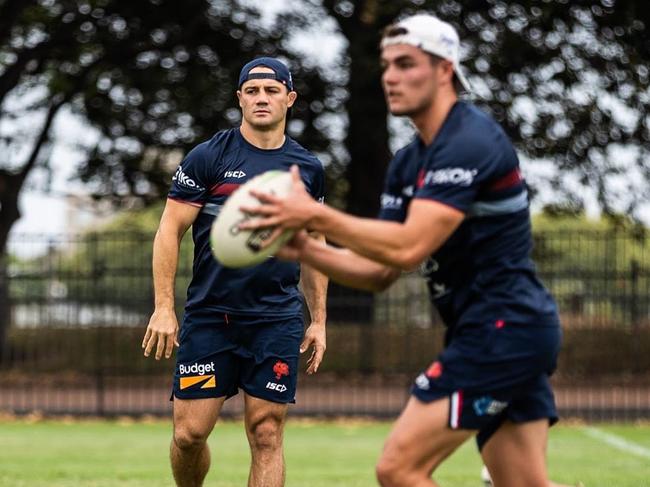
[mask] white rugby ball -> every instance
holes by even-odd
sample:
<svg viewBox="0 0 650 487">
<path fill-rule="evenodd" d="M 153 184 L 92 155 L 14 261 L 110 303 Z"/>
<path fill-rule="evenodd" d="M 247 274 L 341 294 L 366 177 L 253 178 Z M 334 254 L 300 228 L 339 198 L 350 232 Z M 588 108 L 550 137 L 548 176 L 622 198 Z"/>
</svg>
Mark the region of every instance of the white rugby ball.
<svg viewBox="0 0 650 487">
<path fill-rule="evenodd" d="M 262 248 L 263 244 L 268 240 L 274 229 L 270 227 L 252 230 L 241 230 L 238 225 L 245 221 L 257 218 L 241 211 L 241 206 L 256 206 L 260 201 L 249 193 L 252 189 L 280 196 L 285 196 L 290 193 L 292 186 L 292 178 L 289 171 L 271 170 L 254 177 L 236 190 L 226 201 L 212 224 L 210 238 L 213 255 L 221 264 L 227 267 L 237 268 L 255 265 L 263 261 L 272 255 L 293 236 L 293 231 L 287 230 L 281 234 L 279 238 L 268 247 Z"/>
</svg>

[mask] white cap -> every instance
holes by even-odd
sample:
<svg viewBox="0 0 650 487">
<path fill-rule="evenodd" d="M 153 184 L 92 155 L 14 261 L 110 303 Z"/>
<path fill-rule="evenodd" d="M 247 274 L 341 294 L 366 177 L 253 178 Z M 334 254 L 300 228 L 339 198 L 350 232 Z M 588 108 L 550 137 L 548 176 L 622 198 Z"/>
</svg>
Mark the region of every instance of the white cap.
<svg viewBox="0 0 650 487">
<path fill-rule="evenodd" d="M 439 19 L 433 15 L 423 14 L 418 14 L 406 18 L 393 24 L 392 27 L 398 29 L 405 29 L 405 33 L 392 36 L 386 36 L 382 39 L 381 48 L 391 45 L 402 44 L 412 45 L 426 52 L 451 61 L 456 75 L 462 86 L 467 92 L 471 91 L 470 84 L 461 71 L 459 62 L 460 48 L 459 36 L 452 25 Z"/>
</svg>

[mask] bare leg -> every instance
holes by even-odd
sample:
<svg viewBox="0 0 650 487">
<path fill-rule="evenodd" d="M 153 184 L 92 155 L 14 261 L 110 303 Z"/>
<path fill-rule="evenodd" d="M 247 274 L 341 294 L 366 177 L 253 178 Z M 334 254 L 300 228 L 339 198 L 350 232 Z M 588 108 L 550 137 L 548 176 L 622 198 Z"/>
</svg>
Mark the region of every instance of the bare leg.
<svg viewBox="0 0 650 487">
<path fill-rule="evenodd" d="M 283 453 L 283 431 L 286 417 L 287 405 L 275 403 L 250 396 L 245 394 L 245 422 L 246 432 L 251 450 L 252 459 L 248 487 L 283 487 L 285 480 L 285 465 Z"/>
<path fill-rule="evenodd" d="M 449 398 L 445 398 L 429 403 L 423 403 L 412 396 L 396 423 L 386 442 L 376 470 L 379 483 L 383 487 L 434 487 L 438 485 L 431 479 L 431 475 L 437 466 L 468 438 L 475 432 L 467 430 L 453 430 L 448 427 Z"/>
<path fill-rule="evenodd" d="M 170 450 L 170 455 L 173 474 L 178 487 L 201 487 L 210 466 L 210 452 L 207 443 L 207 439 L 215 424 L 225 398 L 219 398 L 184 400 L 175 398 L 173 406 L 174 432 Z"/>
<path fill-rule="evenodd" d="M 546 465 L 546 450 L 549 422 L 545 419 L 540 420 L 522 423 L 505 422 L 486 443 L 482 450 L 482 456 L 492 478 L 494 487 L 563 487 L 548 480 Z"/>
</svg>

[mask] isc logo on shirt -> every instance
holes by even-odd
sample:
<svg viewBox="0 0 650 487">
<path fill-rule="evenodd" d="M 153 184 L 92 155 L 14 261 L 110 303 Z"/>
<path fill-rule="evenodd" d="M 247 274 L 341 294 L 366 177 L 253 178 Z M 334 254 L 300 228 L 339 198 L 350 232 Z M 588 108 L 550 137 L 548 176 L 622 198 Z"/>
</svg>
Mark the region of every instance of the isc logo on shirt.
<svg viewBox="0 0 650 487">
<path fill-rule="evenodd" d="M 224 175 L 225 178 L 241 178 L 246 176 L 245 172 L 243 171 L 226 171 Z"/>
</svg>

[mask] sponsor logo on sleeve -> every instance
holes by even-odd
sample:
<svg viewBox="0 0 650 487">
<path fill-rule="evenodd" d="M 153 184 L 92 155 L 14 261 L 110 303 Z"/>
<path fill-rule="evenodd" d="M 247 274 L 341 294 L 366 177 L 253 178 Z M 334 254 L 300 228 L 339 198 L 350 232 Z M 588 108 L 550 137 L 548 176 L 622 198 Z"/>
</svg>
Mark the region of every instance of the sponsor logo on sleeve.
<svg viewBox="0 0 650 487">
<path fill-rule="evenodd" d="M 380 198 L 380 204 L 382 209 L 389 210 L 394 210 L 401 209 L 403 205 L 404 201 L 402 197 L 393 195 L 387 193 L 383 193 Z"/>
<path fill-rule="evenodd" d="M 445 169 L 431 170 L 426 172 L 423 177 L 420 186 L 429 185 L 446 185 L 469 186 L 473 183 L 475 177 L 478 173 L 478 169 L 450 168 L 443 168 Z"/>
<path fill-rule="evenodd" d="M 199 191 L 203 191 L 205 189 L 198 185 L 195 181 L 184 173 L 182 166 L 179 166 L 176 171 L 171 180 L 182 186 L 188 189 Z"/>
</svg>

